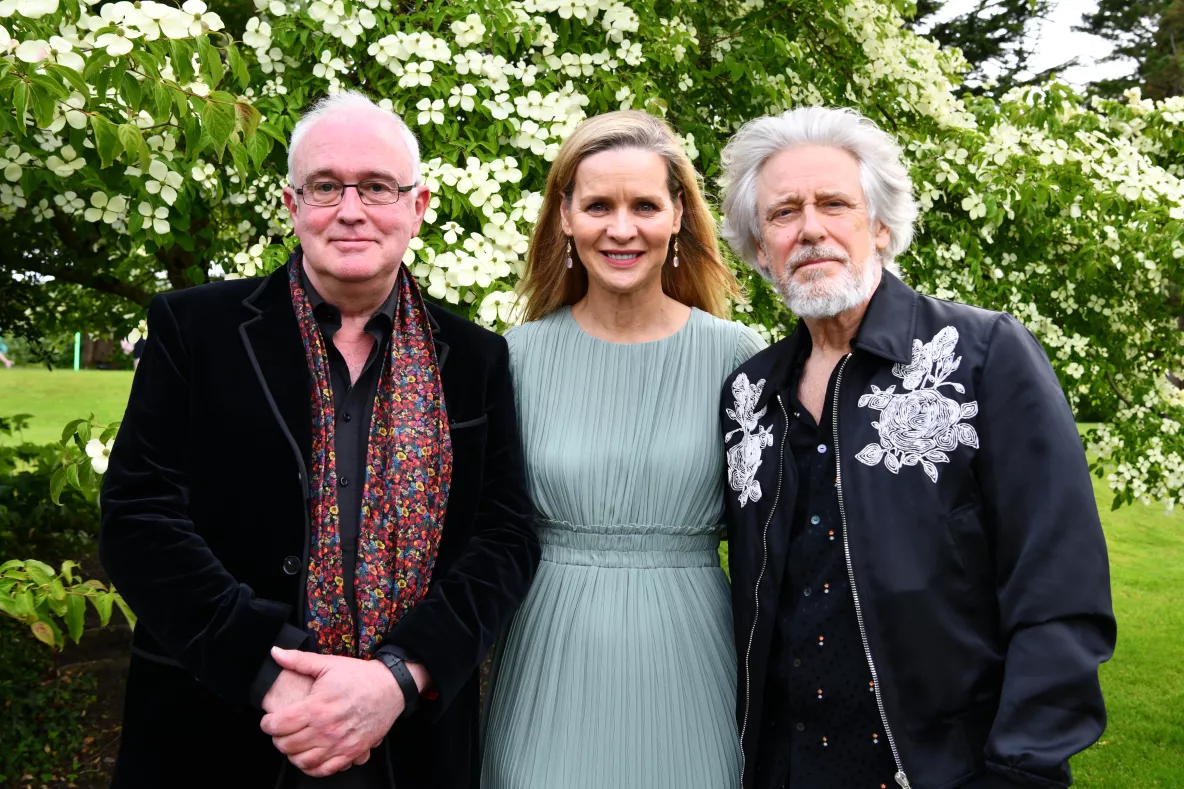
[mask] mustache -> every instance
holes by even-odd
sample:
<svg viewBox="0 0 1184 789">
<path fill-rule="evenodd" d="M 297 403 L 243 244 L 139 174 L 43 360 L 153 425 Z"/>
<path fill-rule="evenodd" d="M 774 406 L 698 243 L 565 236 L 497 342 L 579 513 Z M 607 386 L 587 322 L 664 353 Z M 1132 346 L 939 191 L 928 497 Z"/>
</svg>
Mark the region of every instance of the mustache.
<svg viewBox="0 0 1184 789">
<path fill-rule="evenodd" d="M 799 250 L 789 257 L 786 266 L 786 272 L 792 272 L 803 265 L 824 260 L 834 260 L 846 265 L 850 265 L 850 258 L 844 251 L 836 247 L 823 246 L 810 246 Z"/>
</svg>

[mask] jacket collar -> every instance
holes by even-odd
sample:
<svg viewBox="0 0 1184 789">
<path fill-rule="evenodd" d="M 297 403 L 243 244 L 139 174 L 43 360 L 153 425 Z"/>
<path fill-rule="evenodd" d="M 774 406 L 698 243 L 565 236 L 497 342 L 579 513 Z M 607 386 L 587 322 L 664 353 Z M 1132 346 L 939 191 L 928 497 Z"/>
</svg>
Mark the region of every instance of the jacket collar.
<svg viewBox="0 0 1184 789">
<path fill-rule="evenodd" d="M 892 362 L 906 364 L 910 363 L 912 341 L 917 335 L 916 329 L 917 313 L 920 300 L 919 294 L 886 269 L 882 273 L 881 281 L 873 295 L 851 347 L 868 352 Z"/>
<path fill-rule="evenodd" d="M 911 343 L 916 334 L 917 309 L 920 301 L 920 295 L 888 270 L 884 268 L 880 282 L 872 296 L 852 344 L 852 348 L 867 352 L 895 363 L 908 364 L 911 360 Z M 770 384 L 763 392 L 757 407 L 763 407 L 776 392 L 786 392 L 793 383 L 795 361 L 810 352 L 811 337 L 804 321 L 799 319 L 793 332 L 785 339 L 786 349 L 778 358 L 776 371 L 770 376 Z"/>
</svg>

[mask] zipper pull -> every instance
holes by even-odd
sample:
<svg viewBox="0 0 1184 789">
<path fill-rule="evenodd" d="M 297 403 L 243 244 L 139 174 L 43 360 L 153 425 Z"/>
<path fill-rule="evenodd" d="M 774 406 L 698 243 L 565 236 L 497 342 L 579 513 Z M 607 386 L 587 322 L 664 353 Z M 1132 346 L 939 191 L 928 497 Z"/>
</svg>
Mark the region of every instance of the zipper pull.
<svg viewBox="0 0 1184 789">
<path fill-rule="evenodd" d="M 904 771 L 900 770 L 895 775 L 895 782 L 903 789 L 911 789 L 909 781 Z"/>
</svg>

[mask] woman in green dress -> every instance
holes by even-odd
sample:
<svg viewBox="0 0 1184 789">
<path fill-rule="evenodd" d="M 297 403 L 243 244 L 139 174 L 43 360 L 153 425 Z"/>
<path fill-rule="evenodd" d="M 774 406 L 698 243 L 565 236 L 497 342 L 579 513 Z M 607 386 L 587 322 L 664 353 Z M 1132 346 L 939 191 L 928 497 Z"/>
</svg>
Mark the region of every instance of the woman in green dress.
<svg viewBox="0 0 1184 789">
<path fill-rule="evenodd" d="M 718 252 L 713 219 L 700 191 L 697 174 L 668 125 L 642 112 L 621 111 L 587 119 L 563 144 L 551 169 L 523 280 L 527 323 L 508 332 L 519 419 L 542 554 L 536 580 L 497 656 L 487 699 L 482 786 L 488 789 L 569 789 L 617 787 L 731 789 L 739 782 L 740 758 L 735 716 L 735 662 L 728 582 L 718 562 L 724 458 L 718 435 L 719 390 L 727 374 L 765 344 L 752 330 L 722 318 L 738 286 Z"/>
</svg>

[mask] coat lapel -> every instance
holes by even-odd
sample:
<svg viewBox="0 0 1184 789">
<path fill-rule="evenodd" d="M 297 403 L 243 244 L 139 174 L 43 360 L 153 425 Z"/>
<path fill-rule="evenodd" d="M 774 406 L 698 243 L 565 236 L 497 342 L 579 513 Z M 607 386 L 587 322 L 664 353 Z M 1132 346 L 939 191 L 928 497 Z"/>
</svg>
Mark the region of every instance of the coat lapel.
<svg viewBox="0 0 1184 789">
<path fill-rule="evenodd" d="M 311 455 L 311 418 L 310 375 L 297 320 L 292 307 L 288 278 L 289 263 L 266 278 L 257 290 L 242 303 L 254 315 L 239 326 L 239 335 L 272 414 L 292 450 L 303 480 L 307 480 L 307 462 Z"/>
</svg>

